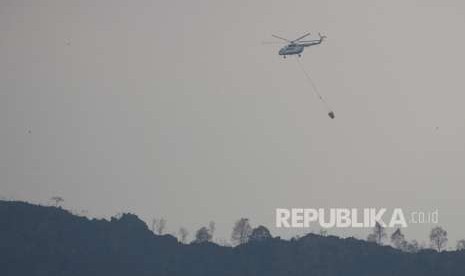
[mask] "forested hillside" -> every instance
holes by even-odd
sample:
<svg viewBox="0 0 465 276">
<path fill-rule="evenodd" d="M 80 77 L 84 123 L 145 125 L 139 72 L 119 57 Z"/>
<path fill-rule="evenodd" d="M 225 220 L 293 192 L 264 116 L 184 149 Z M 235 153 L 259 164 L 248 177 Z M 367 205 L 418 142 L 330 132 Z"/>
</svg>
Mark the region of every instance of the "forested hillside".
<svg viewBox="0 0 465 276">
<path fill-rule="evenodd" d="M 389 247 L 350 238 L 346 240 L 331 236 L 327 237 L 312 234 L 290 241 L 274 238 L 252 241 L 234 248 L 220 246 L 211 242 L 188 244 L 179 243 L 176 238 L 169 235 L 155 235 L 136 215 L 126 214 L 110 220 L 99 220 L 76 216 L 61 208 L 39 206 L 21 202 L 0 201 L 0 275 L 42 275 L 46 276 L 61 275 L 97 276 L 136 275 L 237 276 L 255 275 L 260 276 L 334 275 L 349 276 L 420 276 L 465 275 L 465 251 L 443 252 L 439 253 L 432 250 L 424 250 L 417 253 L 407 253 Z"/>
</svg>

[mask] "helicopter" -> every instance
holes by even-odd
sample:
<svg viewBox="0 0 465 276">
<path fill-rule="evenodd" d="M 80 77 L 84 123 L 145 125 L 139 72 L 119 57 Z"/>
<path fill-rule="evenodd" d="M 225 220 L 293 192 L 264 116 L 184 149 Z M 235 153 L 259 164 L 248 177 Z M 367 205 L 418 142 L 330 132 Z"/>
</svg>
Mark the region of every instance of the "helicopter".
<svg viewBox="0 0 465 276">
<path fill-rule="evenodd" d="M 310 35 L 312 33 L 308 33 L 294 40 L 290 40 L 276 35 L 272 35 L 273 37 L 286 41 L 288 44 L 280 49 L 278 53 L 285 58 L 289 55 L 298 55 L 298 57 L 301 57 L 302 51 L 303 53 L 305 47 L 307 47 L 321 44 L 326 37 L 327 36 L 324 36 L 319 33 L 319 40 L 302 41 L 302 39 Z"/>
</svg>

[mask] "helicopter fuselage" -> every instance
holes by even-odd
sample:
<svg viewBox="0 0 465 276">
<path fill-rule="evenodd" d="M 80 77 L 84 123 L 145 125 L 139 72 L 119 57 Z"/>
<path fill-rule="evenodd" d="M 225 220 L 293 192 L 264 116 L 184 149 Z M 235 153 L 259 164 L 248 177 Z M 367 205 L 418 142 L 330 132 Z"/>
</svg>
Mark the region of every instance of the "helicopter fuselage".
<svg viewBox="0 0 465 276">
<path fill-rule="evenodd" d="M 300 54 L 302 53 L 305 47 L 305 45 L 301 44 L 300 44 L 293 43 L 289 44 L 279 50 L 279 55 L 285 56 L 289 55 L 293 55 Z"/>
</svg>

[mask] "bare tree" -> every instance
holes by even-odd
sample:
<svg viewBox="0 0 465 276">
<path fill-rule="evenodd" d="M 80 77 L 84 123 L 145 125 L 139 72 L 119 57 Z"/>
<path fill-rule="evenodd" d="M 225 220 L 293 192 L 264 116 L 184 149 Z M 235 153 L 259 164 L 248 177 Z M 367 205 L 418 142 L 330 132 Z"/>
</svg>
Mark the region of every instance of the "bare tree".
<svg viewBox="0 0 465 276">
<path fill-rule="evenodd" d="M 185 243 L 187 242 L 187 238 L 188 234 L 189 234 L 187 229 L 183 227 L 182 226 L 179 230 L 179 240 L 181 243 Z"/>
<path fill-rule="evenodd" d="M 162 218 L 158 219 L 154 218 L 152 221 L 152 231 L 157 234 L 159 235 L 163 235 L 166 228 L 166 223 L 167 223 L 166 219 Z"/>
<path fill-rule="evenodd" d="M 245 218 L 240 218 L 235 224 L 231 235 L 231 239 L 232 243 L 238 245 L 247 243 L 247 242 L 252 231 L 252 229 L 249 222 L 249 219 Z"/>
<path fill-rule="evenodd" d="M 391 236 L 391 242 L 394 247 L 403 251 L 407 244 L 405 238 L 404 234 L 401 231 L 399 227 Z"/>
<path fill-rule="evenodd" d="M 64 199 L 62 197 L 58 196 L 54 196 L 51 198 L 51 202 L 52 201 L 54 202 L 54 206 L 57 207 L 59 207 L 60 203 L 64 202 Z"/>
<path fill-rule="evenodd" d="M 214 221 L 210 221 L 209 224 L 209 225 L 208 229 L 211 236 L 213 238 L 215 230 L 216 230 L 216 226 Z"/>
<path fill-rule="evenodd" d="M 203 243 L 211 241 L 212 237 L 208 228 L 206 227 L 202 227 L 198 230 L 197 231 L 193 243 Z"/>
<path fill-rule="evenodd" d="M 446 230 L 439 226 L 432 228 L 430 235 L 431 246 L 439 252 L 444 248 L 447 243 L 448 240 L 447 235 L 448 235 Z"/>
<path fill-rule="evenodd" d="M 368 241 L 370 242 L 374 242 L 381 245 L 383 240 L 386 236 L 385 230 L 383 226 L 378 222 L 376 222 L 375 226 L 373 229 L 373 233 L 369 234 L 367 238 Z"/>
<path fill-rule="evenodd" d="M 459 251 L 465 250 L 465 240 L 461 239 L 463 240 L 460 240 L 457 242 L 456 249 Z"/>
</svg>

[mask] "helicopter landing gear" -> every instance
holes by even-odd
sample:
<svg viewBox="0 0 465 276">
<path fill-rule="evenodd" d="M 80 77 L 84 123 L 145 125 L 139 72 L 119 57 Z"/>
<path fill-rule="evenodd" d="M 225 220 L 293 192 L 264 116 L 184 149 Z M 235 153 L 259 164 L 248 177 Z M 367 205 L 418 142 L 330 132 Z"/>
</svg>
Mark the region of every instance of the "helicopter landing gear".
<svg viewBox="0 0 465 276">
<path fill-rule="evenodd" d="M 301 54 L 298 54 L 298 57 L 301 58 Z"/>
<path fill-rule="evenodd" d="M 287 56 L 283 55 L 283 58 L 286 59 L 286 57 Z"/>
</svg>

